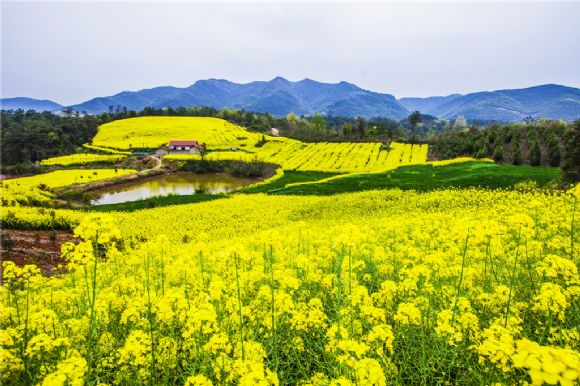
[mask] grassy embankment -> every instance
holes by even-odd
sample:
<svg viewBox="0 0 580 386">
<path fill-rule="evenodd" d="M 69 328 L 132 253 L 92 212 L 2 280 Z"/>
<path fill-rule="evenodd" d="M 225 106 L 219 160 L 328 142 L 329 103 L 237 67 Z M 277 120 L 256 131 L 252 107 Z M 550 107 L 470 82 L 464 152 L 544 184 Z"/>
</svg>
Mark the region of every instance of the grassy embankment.
<svg viewBox="0 0 580 386">
<path fill-rule="evenodd" d="M 491 189 L 511 188 L 520 182 L 532 181 L 541 187 L 560 177 L 561 170 L 557 168 L 506 165 L 487 162 L 473 161 L 442 166 L 424 165 L 403 166 L 384 173 L 379 173 L 348 175 L 326 181 L 291 185 L 286 184 L 282 188 L 283 180 L 276 181 L 271 185 L 260 186 L 260 192 L 272 194 L 299 195 L 327 195 L 368 190 L 395 188 L 407 190 L 427 191 L 446 188 L 456 188 L 479 187 Z"/>
</svg>

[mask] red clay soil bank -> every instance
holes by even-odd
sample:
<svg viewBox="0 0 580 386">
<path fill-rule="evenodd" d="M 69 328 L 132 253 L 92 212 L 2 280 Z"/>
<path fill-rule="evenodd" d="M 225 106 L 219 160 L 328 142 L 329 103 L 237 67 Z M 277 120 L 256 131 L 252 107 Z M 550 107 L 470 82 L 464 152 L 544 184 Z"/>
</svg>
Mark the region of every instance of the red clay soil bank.
<svg viewBox="0 0 580 386">
<path fill-rule="evenodd" d="M 36 264 L 46 276 L 64 272 L 66 262 L 61 257 L 61 245 L 68 241 L 76 241 L 72 234 L 61 231 L 33 231 L 13 230 L 1 229 L 2 245 L 2 261 L 12 261 L 19 266 L 23 266 L 27 264 Z"/>
</svg>

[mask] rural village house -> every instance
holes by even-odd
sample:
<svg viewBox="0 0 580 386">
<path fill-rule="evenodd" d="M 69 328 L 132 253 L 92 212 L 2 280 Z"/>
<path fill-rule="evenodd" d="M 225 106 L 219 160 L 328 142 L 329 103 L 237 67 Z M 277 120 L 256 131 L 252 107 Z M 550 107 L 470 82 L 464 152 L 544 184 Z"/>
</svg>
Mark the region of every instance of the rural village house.
<svg viewBox="0 0 580 386">
<path fill-rule="evenodd" d="M 195 150 L 199 150 L 201 147 L 197 141 L 174 140 L 173 140 L 169 142 L 169 147 L 170 151 L 181 151 L 192 152 Z"/>
<path fill-rule="evenodd" d="M 162 156 L 166 155 L 170 153 L 180 153 L 199 154 L 204 147 L 205 149 L 206 144 L 199 144 L 198 141 L 192 140 L 171 140 L 168 146 L 163 146 L 157 150 L 156 150 L 155 154 L 158 156 Z"/>
</svg>

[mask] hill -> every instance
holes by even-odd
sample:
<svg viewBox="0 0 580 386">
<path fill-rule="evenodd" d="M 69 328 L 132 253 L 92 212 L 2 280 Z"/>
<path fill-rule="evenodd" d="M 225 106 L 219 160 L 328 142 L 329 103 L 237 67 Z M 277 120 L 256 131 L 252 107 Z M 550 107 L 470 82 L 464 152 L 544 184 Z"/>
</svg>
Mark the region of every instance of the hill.
<svg viewBox="0 0 580 386">
<path fill-rule="evenodd" d="M 114 121 L 100 126 L 98 131 L 93 140 L 94 145 L 120 149 L 141 148 L 157 148 L 167 143 L 171 140 L 196 140 L 200 143 L 206 143 L 209 148 L 214 148 L 228 149 L 233 146 L 242 147 L 251 146 L 262 138 L 259 134 L 249 132 L 244 128 L 232 124 L 222 119 L 207 117 L 139 117 Z"/>
<path fill-rule="evenodd" d="M 14 98 L 4 98 L 0 99 L 0 108 L 4 110 L 16 110 L 20 109 L 25 110 L 33 110 L 41 112 L 44 111 L 53 111 L 58 110 L 64 107 L 64 106 L 50 100 L 41 100 L 32 98 L 22 97 L 16 97 Z"/>
<path fill-rule="evenodd" d="M 289 138 L 264 136 L 218 118 L 202 117 L 139 117 L 114 121 L 100 126 L 97 134 L 93 140 L 93 145 L 122 149 L 139 148 L 155 149 L 171 140 L 196 140 L 207 145 L 208 153 L 205 158 L 212 161 L 235 160 L 249 161 L 258 160 L 281 165 L 284 170 L 331 172 L 365 172 L 387 170 L 403 165 L 426 162 L 428 149 L 427 145 L 416 145 L 391 142 L 388 151 L 379 143 L 370 142 L 314 143 L 306 143 Z M 200 155 L 190 154 L 170 154 L 163 159 L 184 161 L 200 159 Z"/>
<path fill-rule="evenodd" d="M 571 121 L 580 118 L 580 89 L 552 84 L 520 89 L 512 89 L 471 93 L 464 95 L 452 95 L 445 97 L 417 98 L 402 98 L 399 102 L 409 110 L 416 110 L 442 118 L 452 119 L 462 115 L 466 118 L 472 120 L 515 122 L 521 121 L 530 116 L 537 119 L 544 118 Z"/>
<path fill-rule="evenodd" d="M 363 116 L 368 118 L 378 116 L 400 119 L 408 115 L 408 111 L 390 94 L 383 94 L 361 89 L 355 85 L 345 82 L 333 84 L 319 82 L 309 79 L 294 82 L 278 77 L 268 81 L 258 81 L 242 84 L 219 79 L 201 80 L 186 88 L 160 87 L 132 92 L 123 92 L 112 96 L 92 99 L 86 102 L 72 106 L 77 111 L 92 113 L 101 113 L 109 110 L 109 106 L 124 106 L 132 110 L 140 110 L 148 106 L 157 108 L 172 107 L 210 106 L 216 108 L 226 107 L 268 113 L 278 116 L 286 115 L 292 112 L 298 115 L 311 115 L 316 113 L 350 117 Z"/>
</svg>

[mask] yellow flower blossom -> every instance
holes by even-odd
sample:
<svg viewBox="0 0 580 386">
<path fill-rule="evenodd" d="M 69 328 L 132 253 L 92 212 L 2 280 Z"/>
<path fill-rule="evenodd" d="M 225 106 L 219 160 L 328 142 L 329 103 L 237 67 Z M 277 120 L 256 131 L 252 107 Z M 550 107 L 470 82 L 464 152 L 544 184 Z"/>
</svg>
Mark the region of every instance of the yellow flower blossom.
<svg viewBox="0 0 580 386">
<path fill-rule="evenodd" d="M 512 356 L 514 367 L 526 369 L 531 377 L 532 385 L 553 384 L 559 384 L 563 386 L 571 386 L 576 384 L 580 379 L 580 354 L 572 350 L 555 347 L 542 346 L 535 342 L 525 339 L 517 341 L 517 352 Z"/>
<path fill-rule="evenodd" d="M 325 197 L 239 194 L 208 202 L 97 215 L 84 220 L 86 211 L 37 207 L 10 207 L 0 214 L 7 223 L 25 225 L 31 229 L 76 228 L 81 240 L 61 247 L 67 266 L 59 275 L 43 276 L 37 268 L 5 262 L 0 290 L 0 372 L 6 385 L 29 383 L 69 385 L 83 383 L 111 385 L 152 383 L 302 385 L 416 383 L 417 349 L 424 349 L 426 354 L 456 359 L 443 364 L 431 363 L 419 369 L 432 384 L 474 379 L 483 384 L 558 383 L 576 385 L 580 319 L 575 307 L 580 297 L 577 250 L 579 225 L 572 228 L 570 195 L 557 192 L 467 189 L 446 189 L 427 193 L 393 189 Z"/>
<path fill-rule="evenodd" d="M 190 376 L 186 379 L 185 386 L 213 386 L 213 383 L 203 375 L 199 374 L 201 375 Z"/>
<path fill-rule="evenodd" d="M 484 364 L 487 359 L 493 364 L 500 368 L 503 372 L 507 372 L 511 371 L 511 358 L 515 353 L 515 342 L 509 330 L 500 325 L 494 324 L 482 332 L 482 341 L 476 348 L 476 350 L 480 356 L 479 360 L 480 364 Z"/>
<path fill-rule="evenodd" d="M 420 309 L 416 307 L 414 303 L 401 303 L 398 307 L 397 312 L 393 320 L 400 322 L 402 324 L 408 324 L 419 325 L 421 322 L 421 314 Z"/>
<path fill-rule="evenodd" d="M 50 374 L 49 373 L 42 382 L 42 386 L 81 386 L 85 384 L 85 374 L 87 371 L 87 361 L 79 355 L 79 353 L 73 350 L 68 353 L 67 358 L 61 361 L 57 365 L 57 370 Z"/>
<path fill-rule="evenodd" d="M 531 308 L 536 311 L 557 316 L 561 320 L 565 319 L 565 314 L 568 307 L 568 302 L 565 294 L 559 285 L 550 283 L 543 283 L 538 294 L 534 299 L 534 306 Z"/>
</svg>

